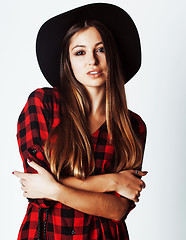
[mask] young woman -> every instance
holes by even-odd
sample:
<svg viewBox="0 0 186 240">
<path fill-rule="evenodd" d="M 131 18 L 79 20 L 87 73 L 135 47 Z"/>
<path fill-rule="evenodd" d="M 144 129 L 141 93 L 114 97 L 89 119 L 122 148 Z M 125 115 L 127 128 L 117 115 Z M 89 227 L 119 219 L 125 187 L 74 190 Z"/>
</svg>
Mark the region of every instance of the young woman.
<svg viewBox="0 0 186 240">
<path fill-rule="evenodd" d="M 19 232 L 18 239 L 47 239 L 51 240 L 66 239 L 88 239 L 114 239 L 128 239 L 127 229 L 124 221 L 131 209 L 135 206 L 134 202 L 139 202 L 140 193 L 146 184 L 139 178 L 148 174 L 141 170 L 146 134 L 146 128 L 142 119 L 135 113 L 127 109 L 124 85 L 138 70 L 140 66 L 140 46 L 138 34 L 133 21 L 125 11 L 113 5 L 100 3 L 87 5 L 62 14 L 47 21 L 40 29 L 37 40 L 37 55 L 40 67 L 45 77 L 53 87 L 38 89 L 31 93 L 18 121 L 18 142 L 24 165 L 25 173 L 15 171 L 14 174 L 21 179 L 23 195 L 29 199 L 28 209 Z"/>
</svg>

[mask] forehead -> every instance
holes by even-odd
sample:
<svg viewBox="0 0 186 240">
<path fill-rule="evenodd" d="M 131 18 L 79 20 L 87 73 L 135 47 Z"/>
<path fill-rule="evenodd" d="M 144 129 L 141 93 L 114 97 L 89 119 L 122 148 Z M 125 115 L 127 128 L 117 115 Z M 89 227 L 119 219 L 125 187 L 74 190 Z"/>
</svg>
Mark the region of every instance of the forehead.
<svg viewBox="0 0 186 240">
<path fill-rule="evenodd" d="M 94 45 L 99 42 L 102 42 L 102 39 L 98 31 L 95 27 L 90 27 L 87 29 L 79 31 L 72 36 L 70 42 L 70 46 L 79 45 L 86 45 L 84 46 L 90 45 Z"/>
</svg>

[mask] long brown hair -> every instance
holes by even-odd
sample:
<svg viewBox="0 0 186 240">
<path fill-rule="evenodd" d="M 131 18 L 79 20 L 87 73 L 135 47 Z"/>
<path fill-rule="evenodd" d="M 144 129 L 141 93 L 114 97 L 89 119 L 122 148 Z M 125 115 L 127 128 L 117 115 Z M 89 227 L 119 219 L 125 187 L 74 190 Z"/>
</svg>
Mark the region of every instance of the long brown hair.
<svg viewBox="0 0 186 240">
<path fill-rule="evenodd" d="M 60 72 L 60 88 L 63 98 L 64 112 L 61 116 L 61 123 L 50 133 L 45 145 L 45 153 L 50 164 L 52 172 L 57 179 L 64 176 L 74 176 L 82 179 L 92 174 L 95 168 L 95 163 L 91 143 L 91 138 L 87 124 L 87 119 L 91 109 L 88 95 L 84 86 L 75 79 L 69 59 L 69 47 L 71 37 L 77 32 L 86 30 L 90 27 L 95 27 L 98 31 L 102 39 L 105 51 L 108 70 L 106 84 L 106 121 L 110 140 L 115 149 L 115 157 L 113 162 L 111 172 L 118 172 L 125 169 L 135 169 L 140 168 L 142 161 L 142 148 L 140 142 L 134 133 L 130 121 L 127 106 L 124 85 L 124 73 L 120 65 L 120 59 L 116 45 L 112 35 L 106 27 L 97 21 L 84 21 L 86 22 L 79 23 L 70 28 L 63 41 L 61 49 Z M 55 143 L 52 144 L 51 138 L 55 137 Z"/>
</svg>

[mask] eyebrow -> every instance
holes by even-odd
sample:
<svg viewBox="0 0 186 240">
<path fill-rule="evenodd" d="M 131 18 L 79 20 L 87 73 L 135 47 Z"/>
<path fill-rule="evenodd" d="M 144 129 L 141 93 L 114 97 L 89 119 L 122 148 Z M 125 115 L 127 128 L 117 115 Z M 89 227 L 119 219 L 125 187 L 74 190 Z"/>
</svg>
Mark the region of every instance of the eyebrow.
<svg viewBox="0 0 186 240">
<path fill-rule="evenodd" d="M 83 47 L 83 48 L 87 46 L 85 45 L 77 45 L 73 47 L 72 50 L 78 47 Z M 99 42 L 94 45 L 97 46 L 101 44 L 103 44 L 103 42 Z"/>
</svg>

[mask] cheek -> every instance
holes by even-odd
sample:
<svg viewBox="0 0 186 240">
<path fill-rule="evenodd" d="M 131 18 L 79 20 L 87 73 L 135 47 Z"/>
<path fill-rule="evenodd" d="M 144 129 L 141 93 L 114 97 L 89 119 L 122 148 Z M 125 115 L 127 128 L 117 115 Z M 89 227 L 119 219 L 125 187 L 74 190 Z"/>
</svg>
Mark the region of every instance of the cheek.
<svg viewBox="0 0 186 240">
<path fill-rule="evenodd" d="M 102 57 L 101 55 L 100 62 L 104 68 L 107 68 L 107 64 L 106 57 L 104 54 Z"/>
<path fill-rule="evenodd" d="M 104 63 L 107 68 L 107 66 L 106 55 L 105 57 L 104 55 Z"/>
<path fill-rule="evenodd" d="M 72 57 L 71 62 L 71 67 L 73 71 L 75 77 L 78 78 L 81 74 L 82 70 L 80 69 L 82 69 L 82 65 L 81 61 L 76 60 L 78 59 L 73 59 Z"/>
</svg>

